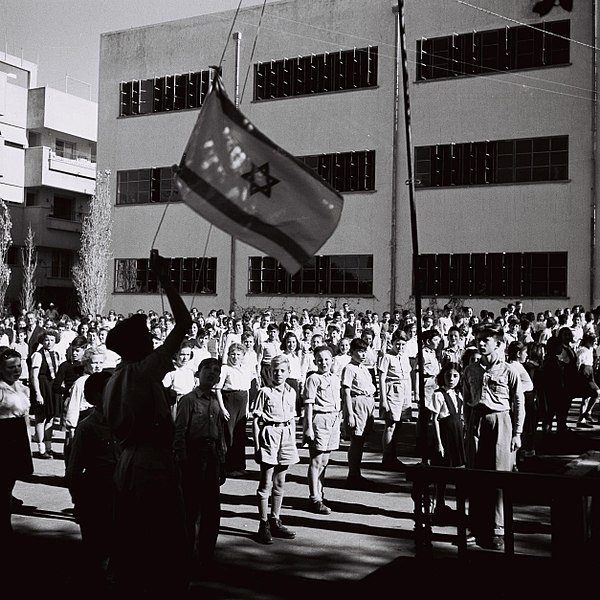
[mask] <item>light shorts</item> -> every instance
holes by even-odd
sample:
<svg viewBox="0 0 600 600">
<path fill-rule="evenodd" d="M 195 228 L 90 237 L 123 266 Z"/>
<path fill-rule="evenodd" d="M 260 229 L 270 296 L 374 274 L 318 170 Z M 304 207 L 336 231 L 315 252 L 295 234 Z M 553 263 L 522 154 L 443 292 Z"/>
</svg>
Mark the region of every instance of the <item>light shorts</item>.
<svg viewBox="0 0 600 600">
<path fill-rule="evenodd" d="M 293 419 L 288 425 L 282 426 L 277 426 L 268 424 L 264 424 L 259 433 L 259 450 L 257 462 L 269 465 L 291 465 L 299 462 L 299 455 L 296 445 L 295 422 Z"/>
<path fill-rule="evenodd" d="M 380 418 L 384 419 L 388 422 L 398 422 L 405 417 L 407 409 L 411 409 L 411 386 L 410 381 L 399 381 L 395 382 L 386 383 L 386 397 L 390 408 L 389 412 L 384 411 L 380 405 Z"/>
<path fill-rule="evenodd" d="M 340 440 L 340 435 L 341 413 L 337 410 L 336 412 L 320 413 L 313 413 L 313 417 L 312 421 L 314 434 L 314 440 L 311 444 L 311 450 L 322 452 L 332 451 L 339 448 Z"/>
<path fill-rule="evenodd" d="M 347 429 L 354 435 L 359 436 L 363 435 L 369 421 L 373 419 L 375 406 L 375 402 L 372 396 L 361 395 L 352 397 L 352 405 L 356 424 L 354 428 L 350 428 L 346 422 Z"/>
</svg>

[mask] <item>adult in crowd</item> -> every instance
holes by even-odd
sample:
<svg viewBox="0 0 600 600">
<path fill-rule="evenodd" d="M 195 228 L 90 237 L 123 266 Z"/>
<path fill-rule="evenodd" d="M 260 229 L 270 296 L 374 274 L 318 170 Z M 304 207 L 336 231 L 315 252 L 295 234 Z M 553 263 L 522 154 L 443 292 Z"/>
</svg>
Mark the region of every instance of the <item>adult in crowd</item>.
<svg viewBox="0 0 600 600">
<path fill-rule="evenodd" d="M 11 517 L 12 507 L 12 493 L 16 480 L 29 475 L 33 472 L 33 468 L 28 431 L 29 391 L 26 386 L 19 381 L 21 374 L 21 355 L 15 350 L 7 348 L 0 352 L 0 546 L 5 549 L 12 533 Z"/>
<path fill-rule="evenodd" d="M 178 470 L 173 454 L 174 424 L 166 390 L 161 381 L 172 368 L 172 357 L 178 350 L 191 325 L 191 317 L 182 299 L 169 277 L 169 261 L 153 252 L 150 258 L 150 264 L 168 299 L 175 319 L 175 326 L 161 344 L 154 350 L 145 314 L 137 314 L 118 323 L 107 336 L 106 347 L 118 353 L 122 359 L 108 383 L 105 391 L 104 406 L 107 422 L 122 451 L 115 470 L 116 497 L 115 502 L 115 525 L 116 537 L 111 560 L 116 591 L 125 595 L 182 596 L 187 590 L 186 537 L 184 509 Z"/>
</svg>

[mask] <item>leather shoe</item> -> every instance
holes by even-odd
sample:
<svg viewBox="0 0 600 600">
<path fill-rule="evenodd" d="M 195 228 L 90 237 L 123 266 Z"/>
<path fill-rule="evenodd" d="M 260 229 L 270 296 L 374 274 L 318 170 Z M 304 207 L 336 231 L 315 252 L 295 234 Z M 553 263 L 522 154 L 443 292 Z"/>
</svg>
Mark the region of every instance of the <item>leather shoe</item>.
<svg viewBox="0 0 600 600">
<path fill-rule="evenodd" d="M 270 531 L 272 536 L 275 537 L 285 539 L 293 539 L 296 537 L 296 533 L 283 525 L 280 519 L 272 517 L 269 520 Z"/>
</svg>

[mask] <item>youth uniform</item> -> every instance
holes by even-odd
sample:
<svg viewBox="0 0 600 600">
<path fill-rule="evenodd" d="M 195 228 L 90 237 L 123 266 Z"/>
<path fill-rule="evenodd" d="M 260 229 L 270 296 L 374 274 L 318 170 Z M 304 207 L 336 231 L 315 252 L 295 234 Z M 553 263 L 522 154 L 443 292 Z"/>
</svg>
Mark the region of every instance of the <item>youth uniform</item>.
<svg viewBox="0 0 600 600">
<path fill-rule="evenodd" d="M 313 404 L 313 415 L 312 422 L 314 434 L 314 442 L 310 445 L 318 452 L 329 452 L 339 448 L 340 438 L 341 408 L 340 383 L 339 377 L 330 373 L 313 373 L 306 379 L 304 404 Z"/>
<path fill-rule="evenodd" d="M 259 428 L 259 448 L 256 462 L 270 465 L 291 465 L 299 462 L 299 457 L 296 445 L 296 427 L 295 418 L 296 408 L 295 404 L 296 396 L 295 391 L 285 382 L 282 386 L 274 387 L 264 387 L 259 390 L 253 413 L 253 418 L 258 420 Z"/>
<path fill-rule="evenodd" d="M 389 407 L 389 412 L 385 411 L 380 401 L 380 417 L 395 422 L 401 421 L 404 412 L 410 410 L 412 397 L 411 370 L 409 359 L 407 355 L 403 354 L 384 354 L 379 367 L 379 372 L 385 375 L 386 397 Z"/>
<path fill-rule="evenodd" d="M 352 402 L 352 406 L 355 418 L 355 428 L 351 430 L 347 422 L 347 414 L 345 417 L 347 430 L 352 432 L 355 436 L 362 436 L 365 432 L 367 426 L 373 419 L 375 403 L 374 398 L 375 388 L 372 377 L 367 367 L 350 362 L 344 369 L 342 373 L 341 386 L 349 389 Z"/>
</svg>

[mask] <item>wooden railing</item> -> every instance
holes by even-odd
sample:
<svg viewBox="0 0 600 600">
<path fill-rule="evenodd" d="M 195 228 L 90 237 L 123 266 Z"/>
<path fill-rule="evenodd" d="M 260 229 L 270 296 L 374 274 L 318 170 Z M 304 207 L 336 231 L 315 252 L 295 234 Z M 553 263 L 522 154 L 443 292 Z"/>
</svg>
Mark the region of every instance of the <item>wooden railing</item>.
<svg viewBox="0 0 600 600">
<path fill-rule="evenodd" d="M 415 540 L 417 557 L 431 557 L 433 536 L 432 527 L 431 500 L 433 484 L 443 483 L 455 486 L 457 509 L 457 536 L 458 556 L 462 558 L 468 550 L 467 541 L 468 516 L 466 512 L 467 498 L 475 491 L 498 489 L 503 491 L 504 521 L 504 555 L 514 556 L 514 505 L 518 503 L 539 506 L 551 506 L 552 556 L 561 558 L 590 553 L 600 556 L 600 478 L 598 468 L 600 464 L 600 452 L 590 452 L 575 461 L 561 475 L 518 472 L 509 472 L 429 466 L 424 464 L 407 466 L 405 471 L 407 480 L 412 482 L 415 507 Z"/>
</svg>

